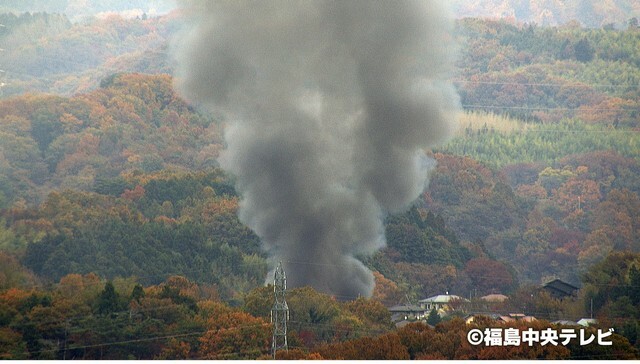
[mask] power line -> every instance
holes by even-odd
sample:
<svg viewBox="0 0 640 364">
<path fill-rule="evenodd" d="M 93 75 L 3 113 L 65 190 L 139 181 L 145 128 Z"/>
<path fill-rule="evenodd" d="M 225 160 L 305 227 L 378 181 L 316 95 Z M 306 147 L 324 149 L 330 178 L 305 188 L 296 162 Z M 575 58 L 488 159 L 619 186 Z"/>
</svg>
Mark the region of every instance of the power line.
<svg viewBox="0 0 640 364">
<path fill-rule="evenodd" d="M 523 82 L 489 81 L 479 81 L 467 79 L 455 79 L 450 82 L 457 83 L 475 84 L 492 85 L 502 85 L 525 86 L 555 87 L 580 88 L 603 87 L 604 88 L 636 88 L 640 87 L 640 84 L 600 84 L 578 83 L 565 84 L 559 83 L 549 83 Z"/>
<path fill-rule="evenodd" d="M 179 307 L 179 304 L 172 303 L 168 305 L 161 305 L 152 307 L 148 307 L 144 309 L 136 308 L 130 308 L 126 310 L 110 312 L 112 314 L 117 316 L 122 315 L 122 316 L 137 315 L 144 313 L 152 312 L 157 311 L 168 310 L 174 308 Z M 81 315 L 69 316 L 71 317 L 54 318 L 44 321 L 40 320 L 36 323 L 43 324 L 69 323 L 73 321 L 80 321 L 84 319 L 94 318 L 97 319 L 104 318 L 90 311 L 89 313 Z M 86 325 L 87 329 L 80 331 L 85 331 L 99 326 L 87 326 Z M 85 306 L 90 309 L 89 305 Z"/>
<path fill-rule="evenodd" d="M 492 105 L 470 104 L 465 104 L 461 105 L 463 108 L 478 109 L 496 109 L 519 110 L 535 110 L 558 111 L 601 111 L 636 111 L 640 110 L 640 108 L 610 108 L 588 107 L 567 108 L 563 107 L 550 107 L 520 106 L 510 106 Z"/>
<path fill-rule="evenodd" d="M 137 315 L 150 312 L 165 310 L 169 310 L 175 308 L 177 304 L 173 304 L 142 308 L 131 308 L 124 310 L 111 312 L 111 314 L 126 316 L 133 315 Z M 82 315 L 77 315 L 69 317 L 55 318 L 44 321 L 36 321 L 40 324 L 51 324 L 68 322 L 90 318 L 98 319 L 101 317 L 92 312 Z M 640 286 L 626 285 L 592 284 L 596 286 L 633 287 L 640 287 Z M 547 314 L 549 312 L 527 311 L 529 313 L 533 315 Z M 306 324 L 300 321 L 290 320 L 289 323 Z M 87 328 L 82 331 L 86 331 L 98 326 L 86 326 Z M 623 319 L 626 317 L 608 317 L 612 319 L 616 318 Z M 356 298 L 352 296 L 341 296 L 347 298 Z M 500 312 L 496 310 L 490 312 L 494 313 Z"/>
<path fill-rule="evenodd" d="M 15 287 L 23 290 L 39 288 L 60 289 L 79 287 L 89 287 L 103 285 L 109 280 L 100 280 L 88 282 L 83 281 L 84 276 L 80 275 L 80 281 L 68 282 L 44 283 L 24 285 L 20 287 Z M 124 280 L 133 279 L 136 283 L 140 280 L 144 280 L 157 277 L 183 277 L 187 278 L 189 273 L 206 272 L 212 271 L 211 267 L 197 269 L 169 272 L 143 276 L 117 277 Z M 302 265 L 321 266 L 333 268 L 341 268 L 346 266 L 345 264 L 331 263 L 325 263 L 308 261 L 294 260 L 282 260 L 283 263 L 298 265 Z M 232 264 L 224 267 L 233 268 L 259 266 L 265 265 L 269 263 L 259 261 L 257 262 L 242 262 L 239 264 Z M 606 284 L 588 283 L 592 285 L 614 287 L 626 287 L 635 288 L 640 286 L 627 284 Z M 510 277 L 488 276 L 480 276 L 474 275 L 474 278 L 501 280 L 510 280 Z M 356 299 L 362 296 L 346 295 L 328 294 L 328 296 L 347 299 Z M 198 287 L 209 285 L 206 283 L 197 283 Z M 167 282 L 163 282 L 159 284 L 164 284 Z"/>
<path fill-rule="evenodd" d="M 483 81 L 467 79 L 463 79 L 457 78 L 449 82 L 460 84 L 504 85 L 523 86 L 554 87 L 581 88 L 639 88 L 640 84 L 592 84 L 584 82 L 567 84 L 542 82 L 524 82 L 502 81 Z M 85 63 L 71 60 L 62 60 L 58 58 L 40 55 L 39 58 L 47 59 L 58 64 L 74 64 L 83 67 L 87 67 L 84 72 L 94 71 L 97 70 L 107 72 L 113 72 L 118 70 L 111 68 L 106 68 L 103 63 L 94 67 Z M 155 47 L 151 47 L 140 50 L 113 55 L 113 57 L 121 57 L 137 53 L 138 54 L 168 55 L 169 53 L 162 49 L 166 45 L 161 42 Z M 46 80 L 53 81 L 50 79 L 23 73 L 11 72 L 12 74 L 24 76 L 40 80 Z M 58 75 L 62 76 L 69 74 L 64 72 Z"/>
<path fill-rule="evenodd" d="M 639 133 L 640 130 L 622 129 L 591 130 L 564 130 L 542 129 L 523 128 L 519 130 L 517 129 L 506 131 L 499 131 L 503 134 L 518 133 L 615 133 L 632 134 Z M 479 131 L 482 129 L 474 129 L 471 131 Z M 488 128 L 488 131 L 491 131 L 491 128 Z"/>
<path fill-rule="evenodd" d="M 592 87 L 605 88 L 640 88 L 640 84 L 604 84 L 580 82 L 581 83 L 569 83 L 531 82 L 497 81 L 483 81 L 468 79 L 457 78 L 449 81 L 453 83 L 464 84 L 504 85 L 523 86 L 558 87 L 577 88 L 588 88 Z M 72 64 L 87 68 L 83 71 L 89 71 L 98 70 L 112 72 L 116 69 L 104 67 L 104 63 L 94 67 L 82 62 L 70 60 L 64 60 L 54 57 L 39 55 L 38 58 L 46 59 L 59 64 Z M 122 57 L 133 54 L 169 55 L 168 51 L 162 49 L 167 46 L 161 42 L 159 44 L 143 49 L 112 55 L 112 57 Z M 26 76 L 32 78 L 40 78 L 40 77 L 28 74 L 11 72 L 14 74 Z M 66 73 L 62 73 L 59 75 L 66 75 Z"/>
<path fill-rule="evenodd" d="M 143 342 L 162 340 L 200 335 L 204 335 L 210 333 L 218 333 L 228 331 L 240 330 L 248 328 L 271 326 L 267 323 L 262 323 L 260 324 L 256 324 L 223 328 L 201 331 L 194 331 L 183 333 L 150 337 L 144 338 L 109 342 L 85 345 L 72 346 L 61 349 L 60 348 L 50 349 L 44 349 L 33 351 L 27 351 L 22 353 L 27 355 L 37 353 L 50 352 L 67 351 L 92 348 L 102 347 L 116 345 L 120 345 Z"/>
<path fill-rule="evenodd" d="M 332 332 L 350 332 L 372 334 L 377 335 L 386 333 L 391 330 L 372 329 L 360 328 L 344 328 L 336 327 L 335 325 L 331 324 L 312 322 L 299 321 L 291 320 L 290 323 L 299 325 L 301 326 L 310 327 L 314 326 L 328 328 Z"/>
<path fill-rule="evenodd" d="M 255 324 L 226 328 L 222 328 L 214 330 L 181 332 L 168 335 L 161 335 L 136 339 L 97 343 L 93 344 L 72 346 L 63 348 L 36 350 L 38 351 L 25 352 L 25 354 L 33 353 L 66 351 L 90 348 L 102 347 L 114 345 L 122 345 L 130 343 L 145 342 L 173 338 L 177 338 L 201 335 L 211 332 L 217 332 L 241 329 L 252 327 L 266 326 L 269 324 Z M 345 328 L 337 327 L 333 324 L 319 323 L 300 321 L 289 321 L 292 323 L 309 327 L 313 326 L 326 328 L 333 332 L 352 332 L 379 335 L 390 331 L 388 330 L 379 330 L 356 328 Z M 263 353 L 263 350 L 241 351 L 223 354 L 222 355 L 234 356 L 238 354 L 255 353 Z M 539 312 L 528 312 L 532 314 L 548 314 L 548 312 Z M 628 319 L 626 316 L 619 319 Z M 615 317 L 610 319 L 617 319 Z M 216 355 L 218 358 L 220 355 Z"/>
<path fill-rule="evenodd" d="M 270 325 L 266 323 L 260 324 L 244 325 L 227 328 L 221 328 L 213 330 L 205 330 L 181 332 L 168 335 L 163 335 L 127 340 L 107 342 L 93 344 L 73 346 L 67 347 L 63 349 L 58 348 L 54 349 L 45 349 L 28 352 L 24 354 L 61 351 L 65 351 L 101 347 L 115 345 L 120 345 L 132 343 L 152 341 L 201 335 L 214 332 L 220 332 L 238 330 L 255 327 L 265 327 Z M 291 323 L 309 327 L 321 327 L 326 328 L 332 332 L 343 332 L 379 335 L 393 331 L 391 330 L 356 328 L 345 328 L 337 327 L 333 324 L 323 323 L 318 323 L 292 320 Z M 546 314 L 549 312 L 528 312 L 532 314 Z M 630 319 L 627 317 L 613 317 L 612 319 Z M 483 312 L 483 314 L 492 313 L 500 313 L 497 311 Z M 238 354 L 243 352 L 228 353 L 231 354 Z"/>
<path fill-rule="evenodd" d="M 146 280 L 159 277 L 165 277 L 169 278 L 173 276 L 184 277 L 188 277 L 188 273 L 195 273 L 212 272 L 214 268 L 210 267 L 196 269 L 161 273 L 141 276 L 132 275 L 128 277 L 116 277 L 112 279 L 101 279 L 97 274 L 92 272 L 88 274 L 94 274 L 100 279 L 96 281 L 86 282 L 83 280 L 87 274 L 83 275 L 76 273 L 70 273 L 62 277 L 61 279 L 73 274 L 78 274 L 80 277 L 80 282 L 67 282 L 39 283 L 27 284 L 15 288 L 26 289 L 53 287 L 63 288 L 66 287 L 88 287 L 100 285 L 104 285 L 109 280 L 113 281 L 119 278 L 125 280 L 130 279 L 134 279 L 135 281 Z M 239 264 L 222 265 L 222 267 L 227 268 L 249 267 L 254 266 L 268 265 L 268 262 L 257 261 L 252 262 L 243 262 Z"/>
</svg>

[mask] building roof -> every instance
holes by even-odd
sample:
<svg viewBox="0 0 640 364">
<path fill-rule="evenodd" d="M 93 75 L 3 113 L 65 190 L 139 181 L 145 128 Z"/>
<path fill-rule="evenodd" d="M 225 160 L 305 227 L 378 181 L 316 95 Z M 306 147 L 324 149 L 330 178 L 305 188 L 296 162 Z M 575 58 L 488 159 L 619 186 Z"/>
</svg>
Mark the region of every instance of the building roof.
<svg viewBox="0 0 640 364">
<path fill-rule="evenodd" d="M 479 298 L 482 300 L 488 302 L 503 302 L 509 298 L 508 296 L 501 294 L 488 294 L 490 295 L 486 295 Z"/>
<path fill-rule="evenodd" d="M 409 305 L 397 305 L 387 309 L 391 312 L 423 312 L 426 310 L 425 309 L 419 306 L 413 305 L 407 304 Z"/>
<path fill-rule="evenodd" d="M 515 319 L 511 317 L 494 313 L 476 313 L 478 314 L 473 314 L 465 316 L 465 322 L 468 323 L 472 322 L 478 317 L 487 317 L 493 320 L 507 322 L 511 322 L 515 321 Z"/>
<path fill-rule="evenodd" d="M 543 285 L 543 288 L 553 295 L 557 297 L 561 297 L 570 296 L 574 294 L 579 288 L 573 285 L 563 281 L 559 279 L 555 279 Z"/>
<path fill-rule="evenodd" d="M 583 326 L 589 326 L 595 324 L 597 324 L 597 320 L 592 318 L 583 318 L 576 322 L 580 325 Z"/>
<path fill-rule="evenodd" d="M 419 301 L 419 303 L 448 303 L 455 300 L 458 301 L 469 301 L 464 298 L 456 295 L 450 295 L 446 294 L 448 295 L 438 295 L 427 298 Z"/>
<path fill-rule="evenodd" d="M 565 326 L 577 326 L 578 324 L 576 322 L 568 320 L 557 320 L 550 322 L 553 324 Z"/>
</svg>

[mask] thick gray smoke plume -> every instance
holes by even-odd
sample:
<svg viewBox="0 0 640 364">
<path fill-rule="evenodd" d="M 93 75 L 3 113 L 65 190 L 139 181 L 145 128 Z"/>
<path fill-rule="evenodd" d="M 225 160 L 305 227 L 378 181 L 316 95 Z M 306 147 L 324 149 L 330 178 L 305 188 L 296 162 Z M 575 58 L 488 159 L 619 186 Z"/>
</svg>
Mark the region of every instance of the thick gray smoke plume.
<svg viewBox="0 0 640 364">
<path fill-rule="evenodd" d="M 257 233 L 274 262 L 283 261 L 290 286 L 310 285 L 319 290 L 346 298 L 371 295 L 374 284 L 373 275 L 355 256 L 373 253 L 385 244 L 383 221 L 384 215 L 405 209 L 423 190 L 434 161 L 425 157 L 423 149 L 445 140 L 454 128 L 452 120 L 459 101 L 454 90 L 446 81 L 452 66 L 451 22 L 440 1 L 374 1 L 370 0 L 232 1 L 187 1 L 183 4 L 194 27 L 179 40 L 177 82 L 182 93 L 192 101 L 206 106 L 223 117 L 228 124 L 225 135 L 228 146 L 220 160 L 222 167 L 237 177 L 237 188 L 241 196 L 240 219 Z"/>
</svg>

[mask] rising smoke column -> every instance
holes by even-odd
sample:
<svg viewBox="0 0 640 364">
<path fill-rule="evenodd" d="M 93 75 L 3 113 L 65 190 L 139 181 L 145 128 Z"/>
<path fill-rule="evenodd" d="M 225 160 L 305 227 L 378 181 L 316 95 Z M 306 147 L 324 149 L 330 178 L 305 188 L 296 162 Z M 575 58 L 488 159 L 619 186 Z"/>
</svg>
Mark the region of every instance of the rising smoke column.
<svg viewBox="0 0 640 364">
<path fill-rule="evenodd" d="M 220 159 L 221 166 L 237 177 L 237 189 L 241 195 L 239 219 L 256 232 L 274 262 L 282 260 L 291 287 L 307 285 L 342 298 L 371 295 L 374 284 L 373 275 L 355 256 L 371 254 L 385 245 L 383 219 L 387 214 L 402 211 L 422 193 L 435 162 L 425 156 L 423 150 L 445 140 L 454 128 L 452 119 L 458 106 L 458 98 L 452 86 L 446 80 L 452 67 L 451 22 L 440 1 L 378 1 L 368 0 L 250 1 L 232 0 L 228 1 L 183 1 L 192 28 L 177 40 L 177 87 L 187 99 L 207 107 L 225 120 L 227 147 Z"/>
</svg>

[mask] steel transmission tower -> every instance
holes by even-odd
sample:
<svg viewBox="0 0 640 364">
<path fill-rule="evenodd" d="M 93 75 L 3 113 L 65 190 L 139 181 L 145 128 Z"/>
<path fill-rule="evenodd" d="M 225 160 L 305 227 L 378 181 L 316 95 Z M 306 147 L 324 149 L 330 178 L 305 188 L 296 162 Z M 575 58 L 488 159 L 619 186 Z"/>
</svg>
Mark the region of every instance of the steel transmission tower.
<svg viewBox="0 0 640 364">
<path fill-rule="evenodd" d="M 280 262 L 277 267 L 274 274 L 274 292 L 275 302 L 271 312 L 271 320 L 273 324 L 272 351 L 272 355 L 275 360 L 277 350 L 282 350 L 288 351 L 287 342 L 287 321 L 289 318 L 289 310 L 285 299 L 286 285 L 286 278 L 284 270 L 282 266 L 282 262 Z"/>
</svg>

